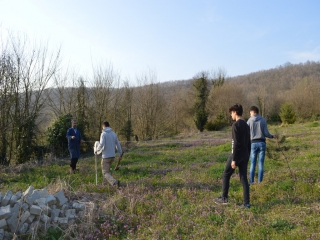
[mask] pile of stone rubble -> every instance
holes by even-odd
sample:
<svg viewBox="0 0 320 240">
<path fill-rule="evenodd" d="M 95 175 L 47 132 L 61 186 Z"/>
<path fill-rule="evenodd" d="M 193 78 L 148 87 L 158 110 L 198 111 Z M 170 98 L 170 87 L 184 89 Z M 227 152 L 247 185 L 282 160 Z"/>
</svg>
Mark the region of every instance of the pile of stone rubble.
<svg viewBox="0 0 320 240">
<path fill-rule="evenodd" d="M 77 201 L 71 201 L 66 198 L 63 189 L 54 194 L 49 194 L 46 188 L 40 190 L 36 189 L 31 185 L 25 192 L 18 192 L 14 194 L 13 192 L 9 190 L 5 194 L 0 192 L 0 240 L 11 239 L 15 236 L 26 234 L 36 234 L 40 232 L 45 232 L 49 227 L 58 225 L 60 226 L 74 224 L 79 219 L 86 216 L 91 213 L 95 207 L 93 203 L 85 200 Z"/>
</svg>

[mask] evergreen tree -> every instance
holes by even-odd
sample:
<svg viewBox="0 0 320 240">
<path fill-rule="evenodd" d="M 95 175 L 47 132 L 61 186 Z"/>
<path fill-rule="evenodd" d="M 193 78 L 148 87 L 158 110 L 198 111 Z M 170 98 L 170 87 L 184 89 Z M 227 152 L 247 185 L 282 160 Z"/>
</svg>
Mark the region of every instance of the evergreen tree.
<svg viewBox="0 0 320 240">
<path fill-rule="evenodd" d="M 120 134 L 125 137 L 126 141 L 129 142 L 131 141 L 131 137 L 134 136 L 133 131 L 132 124 L 131 120 L 127 120 L 127 121 L 123 128 L 121 129 Z"/>
<path fill-rule="evenodd" d="M 296 117 L 295 112 L 292 105 L 289 103 L 284 103 L 281 107 L 279 115 L 283 124 L 292 124 L 296 121 Z"/>
<path fill-rule="evenodd" d="M 202 133 L 208 120 L 208 112 L 206 106 L 209 94 L 209 90 L 207 74 L 205 73 L 201 73 L 200 77 L 196 79 L 193 85 L 196 91 L 196 97 L 194 105 L 194 121 L 198 130 L 200 130 Z"/>
</svg>

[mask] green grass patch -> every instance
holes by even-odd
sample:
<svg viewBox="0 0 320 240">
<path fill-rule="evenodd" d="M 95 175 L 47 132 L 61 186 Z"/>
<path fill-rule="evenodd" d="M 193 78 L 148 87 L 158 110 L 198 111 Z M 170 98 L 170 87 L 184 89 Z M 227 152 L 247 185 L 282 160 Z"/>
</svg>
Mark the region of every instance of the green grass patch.
<svg viewBox="0 0 320 240">
<path fill-rule="evenodd" d="M 230 136 L 230 128 L 226 131 L 191 135 L 184 139 L 171 139 L 167 142 L 141 142 L 125 154 L 118 171 L 111 170 L 111 174 L 122 182 L 119 191 L 108 184 L 102 185 L 101 159 L 98 159 L 98 185 L 95 184 L 95 159 L 93 155 L 80 158 L 78 165 L 80 173 L 69 175 L 69 159 L 47 162 L 41 165 L 29 164 L 1 169 L 0 180 L 1 192 L 25 190 L 30 184 L 39 189 L 63 182 L 68 188 L 77 193 L 103 196 L 105 207 L 98 214 L 103 216 L 96 222 L 95 228 L 101 231 L 100 239 L 161 239 L 304 239 L 320 239 L 319 203 L 320 199 L 319 169 L 320 147 L 320 129 L 317 122 L 304 124 L 297 124 L 284 127 L 269 125 L 271 133 L 277 132 L 280 137 L 279 145 L 275 139 L 267 140 L 267 151 L 263 183 L 250 186 L 251 209 L 241 209 L 236 205 L 243 201 L 242 186 L 237 173 L 231 177 L 229 193 L 229 204 L 224 206 L 215 204 L 213 199 L 221 195 L 222 175 L 226 161 L 231 151 L 231 141 L 226 141 Z M 50 230 L 43 239 L 59 239 L 63 234 L 57 230 Z M 114 227 L 118 235 L 112 232 L 110 225 Z"/>
<path fill-rule="evenodd" d="M 305 125 L 310 128 L 314 127 L 318 127 L 320 125 L 319 122 L 312 122 L 312 123 Z"/>
</svg>

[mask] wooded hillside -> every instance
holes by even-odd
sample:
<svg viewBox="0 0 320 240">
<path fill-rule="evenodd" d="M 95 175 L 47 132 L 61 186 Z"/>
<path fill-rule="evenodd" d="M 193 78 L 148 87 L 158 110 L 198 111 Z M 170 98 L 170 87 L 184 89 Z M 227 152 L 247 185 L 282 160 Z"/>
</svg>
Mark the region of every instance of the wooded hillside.
<svg viewBox="0 0 320 240">
<path fill-rule="evenodd" d="M 291 106 L 290 112 L 294 115 L 294 120 L 303 121 L 317 120 L 320 116 L 320 62 L 308 62 L 295 65 L 288 63 L 273 69 L 261 71 L 231 78 L 227 76 L 225 71 L 219 70 L 215 72 L 201 72 L 188 80 L 184 80 L 160 83 L 155 73 L 151 71 L 142 74 L 135 79 L 123 80 L 122 76 L 109 65 L 94 66 L 93 76 L 84 77 L 72 71 L 60 71 L 60 51 L 49 51 L 48 46 L 32 45 L 26 40 L 12 37 L 7 44 L 1 45 L 0 54 L 0 102 L 1 106 L 0 115 L 0 164 L 20 163 L 36 158 L 39 144 L 53 150 L 58 143 L 60 149 L 65 149 L 66 140 L 64 132 L 70 123 L 71 118 L 76 118 L 86 141 L 94 141 L 99 139 L 102 122 L 108 120 L 121 141 L 157 139 L 199 129 L 215 130 L 231 123 L 228 109 L 232 104 L 240 103 L 244 106 L 245 118 L 249 116 L 248 110 L 251 105 L 258 106 L 263 116 L 269 121 L 280 121 L 281 109 L 284 103 Z M 60 125 L 58 130 L 53 128 L 53 124 L 58 121 L 67 121 Z M 88 152 L 92 146 L 86 145 L 83 150 Z M 53 82 L 53 87 L 48 88 L 48 82 Z M 136 82 L 136 86 L 130 86 L 130 82 Z M 200 123 L 200 127 L 196 126 L 196 122 Z"/>
</svg>

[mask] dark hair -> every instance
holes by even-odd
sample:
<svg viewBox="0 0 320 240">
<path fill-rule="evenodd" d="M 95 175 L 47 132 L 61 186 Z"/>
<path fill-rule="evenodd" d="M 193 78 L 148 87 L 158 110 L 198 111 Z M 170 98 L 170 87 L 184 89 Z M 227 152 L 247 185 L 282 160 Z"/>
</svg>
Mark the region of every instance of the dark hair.
<svg viewBox="0 0 320 240">
<path fill-rule="evenodd" d="M 109 127 L 109 125 L 110 127 L 109 122 L 105 121 L 104 123 L 103 121 L 103 124 L 105 127 Z"/>
<path fill-rule="evenodd" d="M 229 112 L 234 111 L 235 111 L 238 116 L 242 116 L 243 110 L 242 105 L 237 103 L 237 104 L 234 105 L 229 108 Z"/>
<path fill-rule="evenodd" d="M 258 107 L 254 106 L 251 106 L 250 109 L 250 111 L 252 111 L 257 114 L 259 114 L 259 110 Z"/>
</svg>

